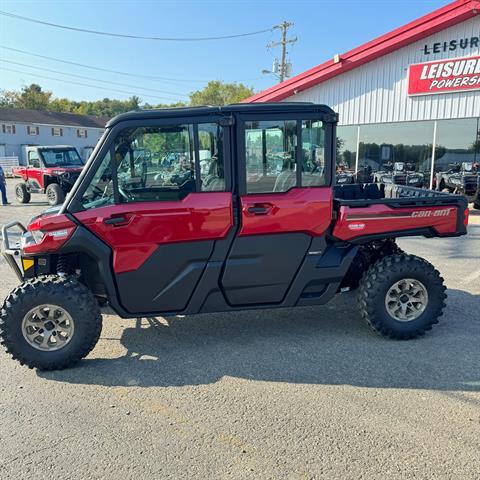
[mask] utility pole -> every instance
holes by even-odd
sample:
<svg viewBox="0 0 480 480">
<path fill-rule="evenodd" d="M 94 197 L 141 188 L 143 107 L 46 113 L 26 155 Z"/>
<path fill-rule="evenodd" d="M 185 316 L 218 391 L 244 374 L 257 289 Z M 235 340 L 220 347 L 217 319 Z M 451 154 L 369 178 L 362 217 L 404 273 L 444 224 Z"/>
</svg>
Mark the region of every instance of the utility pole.
<svg viewBox="0 0 480 480">
<path fill-rule="evenodd" d="M 285 21 L 280 24 L 273 27 L 275 29 L 280 29 L 282 37 L 280 41 L 268 43 L 267 48 L 269 49 L 278 46 L 282 46 L 281 59 L 280 64 L 276 58 L 271 71 L 267 70 L 263 70 L 262 73 L 269 74 L 273 74 L 278 77 L 279 81 L 282 82 L 290 76 L 291 68 L 291 64 L 287 60 L 287 45 L 295 43 L 297 40 L 297 36 L 287 39 L 287 33 L 289 28 L 295 24 Z"/>
</svg>

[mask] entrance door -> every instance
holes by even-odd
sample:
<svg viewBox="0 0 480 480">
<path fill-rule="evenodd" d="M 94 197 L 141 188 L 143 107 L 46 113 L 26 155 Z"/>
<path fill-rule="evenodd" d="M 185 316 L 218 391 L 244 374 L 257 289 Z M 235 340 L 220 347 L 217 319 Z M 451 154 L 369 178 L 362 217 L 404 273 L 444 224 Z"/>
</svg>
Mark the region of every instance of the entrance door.
<svg viewBox="0 0 480 480">
<path fill-rule="evenodd" d="M 332 203 L 331 178 L 331 162 L 324 160 L 333 158 L 328 144 L 332 137 L 332 125 L 323 123 L 319 117 L 299 118 L 294 116 L 274 117 L 256 116 L 242 119 L 237 130 L 239 176 L 240 180 L 241 227 L 228 256 L 221 282 L 225 296 L 230 304 L 240 306 L 264 304 L 278 304 L 283 301 L 312 244 L 312 239 L 324 236 L 331 222 Z"/>
<path fill-rule="evenodd" d="M 233 215 L 230 170 L 230 160 L 222 126 L 210 119 L 205 123 L 187 124 L 161 122 L 154 125 L 138 125 L 119 131 L 82 197 L 83 211 L 74 214 L 82 223 L 112 248 L 113 256 L 112 260 L 121 304 L 129 313 L 181 311 L 186 307 L 213 251 L 216 242 L 226 237 L 233 226 Z"/>
</svg>

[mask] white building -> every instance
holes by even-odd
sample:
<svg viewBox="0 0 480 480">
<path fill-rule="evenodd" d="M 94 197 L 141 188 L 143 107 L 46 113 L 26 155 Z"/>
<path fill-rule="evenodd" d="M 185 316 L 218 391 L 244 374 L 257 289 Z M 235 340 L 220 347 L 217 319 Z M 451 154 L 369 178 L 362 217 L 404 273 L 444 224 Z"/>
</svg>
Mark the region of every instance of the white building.
<svg viewBox="0 0 480 480">
<path fill-rule="evenodd" d="M 26 164 L 25 147 L 33 145 L 50 145 L 65 144 L 75 146 L 82 157 L 87 159 L 103 132 L 105 124 L 110 119 L 67 113 L 9 108 L 0 108 L 0 157 L 18 158 L 20 164 Z"/>
<path fill-rule="evenodd" d="M 378 170 L 391 160 L 409 162 L 428 179 L 432 179 L 434 171 L 445 170 L 451 162 L 470 161 L 480 163 L 480 138 L 479 133 L 480 97 L 480 0 L 457 0 L 427 15 L 298 75 L 255 95 L 246 101 L 305 101 L 326 104 L 339 113 L 338 144 L 337 161 L 357 171 L 364 169 Z"/>
</svg>

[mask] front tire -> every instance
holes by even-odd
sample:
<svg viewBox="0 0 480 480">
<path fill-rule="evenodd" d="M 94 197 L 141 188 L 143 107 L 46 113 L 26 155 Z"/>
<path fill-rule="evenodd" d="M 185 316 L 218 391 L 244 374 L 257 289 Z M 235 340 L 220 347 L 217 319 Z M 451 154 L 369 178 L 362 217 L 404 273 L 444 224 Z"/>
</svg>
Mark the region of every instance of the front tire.
<svg viewBox="0 0 480 480">
<path fill-rule="evenodd" d="M 102 325 L 102 319 L 97 301 L 91 292 L 81 283 L 70 277 L 46 276 L 28 280 L 18 287 L 7 297 L 0 312 L 0 342 L 12 356 L 16 360 L 30 368 L 37 368 L 41 370 L 56 370 L 70 367 L 86 356 L 95 346 L 100 336 Z"/>
<path fill-rule="evenodd" d="M 30 192 L 29 192 L 26 184 L 22 182 L 23 183 L 18 183 L 15 187 L 15 195 L 19 203 L 25 204 L 30 202 L 31 196 Z"/>
<path fill-rule="evenodd" d="M 65 199 L 65 195 L 62 189 L 59 184 L 53 183 L 47 186 L 46 192 L 48 203 L 52 206 L 54 206 L 63 203 L 64 199 Z"/>
<path fill-rule="evenodd" d="M 443 280 L 439 273 L 429 262 L 416 256 L 403 254 L 394 254 L 381 259 L 371 266 L 361 281 L 358 297 L 361 315 L 370 327 L 377 333 L 393 339 L 411 339 L 423 335 L 436 324 L 444 309 L 446 296 Z"/>
</svg>

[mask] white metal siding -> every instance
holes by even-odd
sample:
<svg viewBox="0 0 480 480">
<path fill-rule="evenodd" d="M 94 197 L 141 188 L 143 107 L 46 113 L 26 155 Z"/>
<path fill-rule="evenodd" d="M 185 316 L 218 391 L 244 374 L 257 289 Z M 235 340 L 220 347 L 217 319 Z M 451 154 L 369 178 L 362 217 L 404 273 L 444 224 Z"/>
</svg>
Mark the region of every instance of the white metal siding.
<svg viewBox="0 0 480 480">
<path fill-rule="evenodd" d="M 284 101 L 309 101 L 327 104 L 340 114 L 340 124 L 345 125 L 439 119 L 474 117 L 480 117 L 480 91 L 475 91 L 411 97 L 407 96 L 408 80 L 408 65 L 440 59 L 480 55 L 480 47 L 462 49 L 427 55 L 423 52 L 424 45 L 433 43 L 480 36 L 480 17 L 476 17 L 419 41 L 406 47 L 347 72 L 288 98 Z"/>
</svg>

